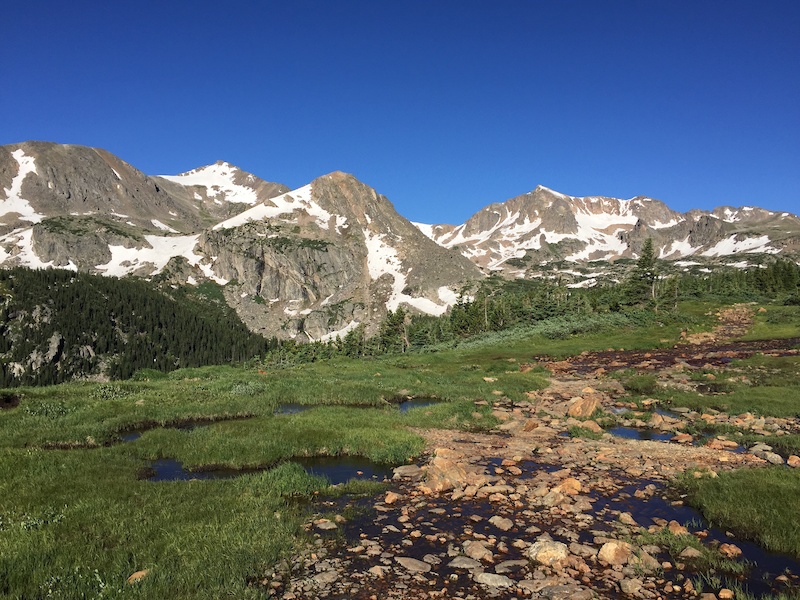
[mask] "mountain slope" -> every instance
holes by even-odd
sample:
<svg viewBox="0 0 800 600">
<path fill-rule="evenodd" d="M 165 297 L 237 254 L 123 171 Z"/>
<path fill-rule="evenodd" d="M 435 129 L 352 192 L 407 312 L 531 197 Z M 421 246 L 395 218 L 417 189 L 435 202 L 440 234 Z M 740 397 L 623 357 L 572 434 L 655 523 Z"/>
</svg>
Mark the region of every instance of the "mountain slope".
<svg viewBox="0 0 800 600">
<path fill-rule="evenodd" d="M 571 197 L 540 186 L 533 191 L 501 203 L 488 205 L 460 226 L 416 224 L 426 235 L 444 247 L 458 248 L 461 253 L 486 270 L 503 271 L 516 276 L 524 275 L 527 267 L 550 261 L 564 261 L 579 263 L 637 257 L 645 240 L 651 237 L 661 258 L 674 260 L 691 256 L 715 256 L 756 252 L 763 253 L 800 252 L 800 219 L 794 215 L 747 207 L 739 209 L 720 207 L 711 212 L 694 210 L 684 214 L 673 211 L 660 201 L 643 197 L 626 200 L 602 197 Z"/>
</svg>

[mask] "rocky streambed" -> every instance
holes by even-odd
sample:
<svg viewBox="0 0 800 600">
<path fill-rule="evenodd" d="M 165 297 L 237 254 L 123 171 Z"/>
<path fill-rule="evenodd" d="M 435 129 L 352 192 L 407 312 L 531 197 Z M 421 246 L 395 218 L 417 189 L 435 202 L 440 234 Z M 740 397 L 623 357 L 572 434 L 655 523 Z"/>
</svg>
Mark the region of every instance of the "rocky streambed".
<svg viewBox="0 0 800 600">
<path fill-rule="evenodd" d="M 690 470 L 700 477 L 715 477 L 723 470 L 783 463 L 787 469 L 800 465 L 798 457 L 781 457 L 763 444 L 744 449 L 722 436 L 699 439 L 681 430 L 696 421 L 730 424 L 756 435 L 777 435 L 800 432 L 800 420 L 708 413 L 655 411 L 640 420 L 635 413 L 643 407 L 626 405 L 619 383 L 605 376 L 606 370 L 585 355 L 552 368 L 553 377 L 547 389 L 530 393 L 527 401 L 512 403 L 499 394 L 493 410 L 501 425 L 488 434 L 420 429 L 429 449 L 417 464 L 397 468 L 388 490 L 378 498 L 330 501 L 320 506 L 318 516 L 307 525 L 313 543 L 306 554 L 268 574 L 259 584 L 269 587 L 279 599 L 473 598 L 641 598 L 645 599 L 698 598 L 705 600 L 733 598 L 737 586 L 757 595 L 800 590 L 800 562 L 788 557 L 770 554 L 723 531 L 710 529 L 699 514 L 668 490 L 669 480 Z M 668 434 L 648 440 L 613 436 L 588 417 L 600 410 L 610 414 L 625 409 L 627 426 Z M 681 385 L 686 371 L 708 363 L 710 348 L 696 348 L 695 355 L 659 359 L 659 375 Z M 564 435 L 574 426 L 597 433 L 598 440 Z M 614 357 L 622 366 L 648 357 L 617 352 Z M 794 354 L 798 351 L 783 345 L 775 352 Z"/>
</svg>

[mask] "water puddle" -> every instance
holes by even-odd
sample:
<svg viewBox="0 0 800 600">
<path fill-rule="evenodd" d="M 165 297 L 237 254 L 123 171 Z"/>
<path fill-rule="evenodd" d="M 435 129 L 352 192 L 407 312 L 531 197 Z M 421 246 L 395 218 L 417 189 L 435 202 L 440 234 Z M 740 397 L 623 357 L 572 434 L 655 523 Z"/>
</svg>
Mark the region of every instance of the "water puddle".
<svg viewBox="0 0 800 600">
<path fill-rule="evenodd" d="M 0 394 L 0 410 L 6 409 L 10 409 L 19 406 L 20 402 L 20 396 L 16 394 L 4 392 Z"/>
<path fill-rule="evenodd" d="M 195 428 L 221 422 L 249 419 L 251 415 L 237 416 L 210 419 L 190 419 L 163 424 L 155 422 L 140 423 L 139 425 L 117 432 L 118 439 L 122 442 L 132 442 L 138 439 L 146 432 L 157 428 L 174 429 L 187 432 L 194 430 Z"/>
<path fill-rule="evenodd" d="M 310 474 L 327 478 L 333 486 L 354 478 L 361 479 L 382 480 L 391 478 L 393 473 L 393 466 L 375 463 L 363 457 L 345 456 L 337 457 L 321 457 L 299 458 L 292 459 L 292 462 L 298 462 Z"/>
<path fill-rule="evenodd" d="M 138 439 L 147 431 L 154 429 L 161 428 L 174 429 L 182 431 L 191 431 L 201 425 L 208 424 L 191 421 L 181 423 L 164 425 L 157 424 L 149 426 L 143 426 L 127 430 L 123 433 L 118 434 L 119 438 L 122 442 L 131 442 Z"/>
<path fill-rule="evenodd" d="M 398 403 L 400 412 L 405 413 L 412 409 L 429 407 L 443 402 L 442 400 L 433 398 L 415 398 Z"/>
<path fill-rule="evenodd" d="M 392 476 L 393 467 L 376 463 L 362 457 L 343 456 L 339 457 L 320 457 L 298 458 L 290 460 L 301 465 L 308 474 L 324 477 L 333 485 L 344 483 L 352 479 L 368 479 L 381 481 Z M 188 470 L 178 460 L 168 458 L 151 461 L 144 477 L 149 481 L 188 481 L 195 480 L 228 479 L 265 470 L 266 468 L 249 468 L 243 469 L 221 468 L 214 468 L 195 470 Z"/>
<path fill-rule="evenodd" d="M 245 474 L 259 471 L 259 469 L 214 469 L 194 471 L 187 470 L 180 462 L 174 459 L 161 459 L 150 462 L 147 479 L 149 481 L 184 481 L 218 479 L 228 479 L 240 476 Z"/>
<path fill-rule="evenodd" d="M 278 415 L 292 415 L 304 412 L 314 407 L 311 405 L 307 405 L 296 403 L 286 403 L 278 406 L 273 414 Z"/>
<path fill-rule="evenodd" d="M 676 434 L 669 432 L 658 432 L 652 429 L 617 426 L 606 431 L 616 437 L 638 440 L 664 441 L 668 441 Z"/>
<path fill-rule="evenodd" d="M 643 484 L 627 486 L 612 496 L 600 496 L 595 501 L 593 507 L 595 513 L 601 513 L 607 509 L 615 511 L 629 512 L 637 523 L 647 526 L 652 524 L 654 518 L 680 522 L 692 533 L 703 531 L 708 534 L 702 542 L 706 547 L 715 542 L 720 544 L 724 543 L 737 545 L 742 551 L 741 559 L 748 562 L 752 565 L 745 578 L 737 580 L 740 584 L 756 596 L 773 594 L 771 587 L 776 576 L 786 573 L 800 574 L 800 562 L 790 556 L 767 551 L 755 544 L 732 537 L 720 530 L 710 527 L 699 511 L 686 505 L 674 505 L 657 495 L 645 500 L 638 499 L 632 495 Z M 669 559 L 665 554 L 659 558 Z"/>
<path fill-rule="evenodd" d="M 451 558 L 441 540 L 449 539 L 456 548 L 466 539 L 473 539 L 476 535 L 496 538 L 507 546 L 501 559 L 512 566 L 516 560 L 522 565 L 529 563 L 520 549 L 511 542 L 516 539 L 530 536 L 525 529 L 531 526 L 549 533 L 554 540 L 569 544 L 573 541 L 596 546 L 594 539 L 599 532 L 616 530 L 620 512 L 629 512 L 639 525 L 646 527 L 654 524 L 653 519 L 674 520 L 687 526 L 690 532 L 707 531 L 704 546 L 714 542 L 736 544 L 743 552 L 741 559 L 751 564 L 750 572 L 737 582 L 756 596 L 773 593 L 774 578 L 783 573 L 791 573 L 796 586 L 800 563 L 789 556 L 766 552 L 754 544 L 733 538 L 719 530 L 710 528 L 699 512 L 687 506 L 673 504 L 657 495 L 639 499 L 633 495 L 651 481 L 625 484 L 609 493 L 590 492 L 585 495 L 593 507 L 584 513 L 593 517 L 589 527 L 575 527 L 547 511 L 517 509 L 507 506 L 503 510 L 486 498 L 464 498 L 454 503 L 445 496 L 426 497 L 425 502 L 409 506 L 375 504 L 375 499 L 350 500 L 342 499 L 326 503 L 326 509 L 340 512 L 347 506 L 359 509 L 343 527 L 346 538 L 354 544 L 371 540 L 377 542 L 383 550 L 436 564 L 435 572 L 441 581 L 446 581 L 451 594 L 460 591 L 482 597 L 484 591 L 476 587 L 471 575 L 465 569 L 450 565 Z M 525 474 L 519 479 L 511 479 L 509 484 L 524 483 L 538 471 L 552 472 L 562 467 L 526 461 L 517 464 Z M 500 513 L 515 522 L 508 532 L 499 531 L 488 519 Z M 602 597 L 625 598 L 615 587 L 606 587 L 600 582 L 594 591 Z M 667 580 L 680 581 L 683 576 L 692 577 L 692 571 L 667 571 L 664 576 Z M 489 474 L 502 465 L 502 459 L 493 459 L 486 464 Z M 423 535 L 408 544 L 409 529 L 418 530 Z M 655 556 L 659 561 L 673 560 L 664 549 Z M 365 570 L 370 563 L 359 563 L 359 570 Z M 663 485 L 655 483 L 660 493 L 664 492 Z M 406 523 L 398 518 L 402 515 L 413 524 Z"/>
</svg>

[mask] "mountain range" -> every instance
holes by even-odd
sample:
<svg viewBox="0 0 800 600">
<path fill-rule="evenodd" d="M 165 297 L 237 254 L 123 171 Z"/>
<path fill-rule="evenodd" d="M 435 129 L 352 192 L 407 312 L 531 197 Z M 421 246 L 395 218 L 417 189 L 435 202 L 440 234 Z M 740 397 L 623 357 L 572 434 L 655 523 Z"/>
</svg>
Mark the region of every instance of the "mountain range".
<svg viewBox="0 0 800 600">
<path fill-rule="evenodd" d="M 571 197 L 540 186 L 531 192 L 482 209 L 461 226 L 412 223 L 398 214 L 389 200 L 351 175 L 340 172 L 326 174 L 295 190 L 261 179 L 223 161 L 177 175 L 150 177 L 106 150 L 38 141 L 0 146 L 0 265 L 63 268 L 112 276 L 135 276 L 180 285 L 214 281 L 223 287 L 226 300 L 250 329 L 264 335 L 306 340 L 328 340 L 363 324 L 372 332 L 389 310 L 405 309 L 435 315 L 444 313 L 470 285 L 493 272 L 509 277 L 565 276 L 575 285 L 590 285 L 636 257 L 649 237 L 660 257 L 686 267 L 722 260 L 742 267 L 759 254 L 800 254 L 800 219 L 792 214 L 751 207 L 675 212 L 658 200 L 642 197 L 625 200 L 602 197 Z"/>
</svg>

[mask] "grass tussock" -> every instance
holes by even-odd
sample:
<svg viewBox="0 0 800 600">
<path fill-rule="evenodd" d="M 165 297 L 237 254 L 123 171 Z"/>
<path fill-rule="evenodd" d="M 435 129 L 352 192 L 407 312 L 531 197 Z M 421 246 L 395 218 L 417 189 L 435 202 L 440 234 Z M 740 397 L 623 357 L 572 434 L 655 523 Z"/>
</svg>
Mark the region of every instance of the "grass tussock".
<svg viewBox="0 0 800 600">
<path fill-rule="evenodd" d="M 753 540 L 771 551 L 788 553 L 800 559 L 800 505 L 796 502 L 800 494 L 800 474 L 795 470 L 782 467 L 747 469 L 721 473 L 717 478 L 695 478 L 689 474 L 678 482 L 688 495 L 691 503 L 702 511 L 704 515 L 713 525 L 732 530 L 740 537 Z"/>
</svg>

